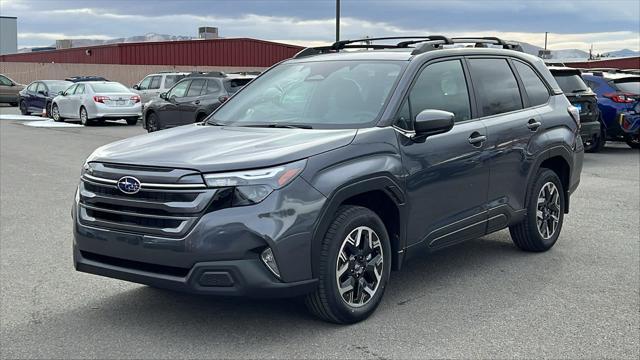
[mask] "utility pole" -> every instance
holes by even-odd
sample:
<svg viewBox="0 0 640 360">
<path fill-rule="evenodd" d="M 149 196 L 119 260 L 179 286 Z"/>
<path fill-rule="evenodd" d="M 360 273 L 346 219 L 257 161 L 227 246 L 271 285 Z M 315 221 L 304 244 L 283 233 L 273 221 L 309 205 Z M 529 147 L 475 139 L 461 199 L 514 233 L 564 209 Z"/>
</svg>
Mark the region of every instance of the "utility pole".
<svg viewBox="0 0 640 360">
<path fill-rule="evenodd" d="M 545 32 L 544 50 L 546 51 L 547 50 L 547 46 L 548 32 Z"/>
<path fill-rule="evenodd" d="M 336 29 L 335 34 L 336 38 L 336 42 L 340 40 L 340 0 L 336 0 Z"/>
</svg>

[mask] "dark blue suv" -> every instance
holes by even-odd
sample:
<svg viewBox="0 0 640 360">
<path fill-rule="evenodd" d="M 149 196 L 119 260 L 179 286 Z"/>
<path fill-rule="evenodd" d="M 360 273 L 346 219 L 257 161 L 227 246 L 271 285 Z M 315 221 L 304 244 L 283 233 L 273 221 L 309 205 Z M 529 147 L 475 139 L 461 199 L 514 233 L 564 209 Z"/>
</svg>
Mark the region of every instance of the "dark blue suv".
<svg viewBox="0 0 640 360">
<path fill-rule="evenodd" d="M 558 241 L 571 195 L 579 184 L 584 150 L 579 130 L 579 110 L 570 103 L 541 59 L 516 51 L 505 41 L 495 38 L 474 39 L 431 37 L 345 40 L 326 47 L 310 48 L 269 69 L 232 96 L 202 122 L 126 139 L 97 149 L 85 162 L 73 206 L 75 267 L 78 271 L 198 294 L 237 296 L 305 296 L 308 308 L 320 318 L 337 323 L 352 323 L 368 317 L 380 303 L 392 270 L 399 270 L 408 258 L 508 228 L 515 245 L 525 251 L 544 252 Z M 458 47 L 462 44 L 489 42 L 502 48 Z M 394 39 L 401 41 L 394 44 L 377 43 Z"/>
<path fill-rule="evenodd" d="M 589 73 L 583 73 L 582 77 L 587 84 L 597 95 L 598 106 L 600 110 L 603 124 L 606 134 L 608 140 L 624 141 L 631 147 L 635 149 L 640 148 L 640 109 L 638 105 L 640 98 L 640 76 L 618 72 L 593 71 Z"/>
</svg>

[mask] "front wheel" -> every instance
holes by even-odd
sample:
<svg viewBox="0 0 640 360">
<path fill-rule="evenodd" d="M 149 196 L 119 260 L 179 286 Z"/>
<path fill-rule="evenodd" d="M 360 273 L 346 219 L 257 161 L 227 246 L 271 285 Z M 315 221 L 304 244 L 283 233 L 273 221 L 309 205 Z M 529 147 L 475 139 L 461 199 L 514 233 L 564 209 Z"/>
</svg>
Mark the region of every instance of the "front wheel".
<svg viewBox="0 0 640 360">
<path fill-rule="evenodd" d="M 30 113 L 28 111 L 26 103 L 24 101 L 20 101 L 19 105 L 20 111 L 22 115 L 30 115 Z"/>
<path fill-rule="evenodd" d="M 158 116 L 154 113 L 153 112 L 147 115 L 146 126 L 148 133 L 154 132 L 160 130 L 159 125 L 159 121 Z"/>
<path fill-rule="evenodd" d="M 391 250 L 389 238 L 383 222 L 372 210 L 358 206 L 342 206 L 338 210 L 322 242 L 319 261 L 319 285 L 315 292 L 307 295 L 306 302 L 308 308 L 315 315 L 324 320 L 341 324 L 354 323 L 365 319 L 375 311 L 381 300 L 390 275 L 391 261 Z"/>
<path fill-rule="evenodd" d="M 52 107 L 51 111 L 51 115 L 54 121 L 56 122 L 60 122 L 64 121 L 64 118 L 60 115 L 59 108 L 57 104 L 53 104 Z"/>
<path fill-rule="evenodd" d="M 516 246 L 525 251 L 538 252 L 547 251 L 554 245 L 558 238 L 562 227 L 565 207 L 565 193 L 561 182 L 557 174 L 549 169 L 543 168 L 538 171 L 535 181 L 528 194 L 527 214 L 521 222 L 509 228 L 512 239 Z"/>
</svg>

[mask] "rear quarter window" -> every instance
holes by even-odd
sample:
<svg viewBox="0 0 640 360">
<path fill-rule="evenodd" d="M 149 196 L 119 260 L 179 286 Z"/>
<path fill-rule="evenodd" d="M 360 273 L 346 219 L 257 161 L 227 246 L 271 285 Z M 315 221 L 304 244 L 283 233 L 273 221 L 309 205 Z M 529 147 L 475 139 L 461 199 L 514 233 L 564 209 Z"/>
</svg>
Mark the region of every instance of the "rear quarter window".
<svg viewBox="0 0 640 360">
<path fill-rule="evenodd" d="M 529 66 L 519 61 L 513 61 L 515 67 L 521 79 L 528 97 L 530 106 L 536 106 L 544 104 L 549 100 L 549 92 L 546 86 L 534 70 Z"/>
</svg>

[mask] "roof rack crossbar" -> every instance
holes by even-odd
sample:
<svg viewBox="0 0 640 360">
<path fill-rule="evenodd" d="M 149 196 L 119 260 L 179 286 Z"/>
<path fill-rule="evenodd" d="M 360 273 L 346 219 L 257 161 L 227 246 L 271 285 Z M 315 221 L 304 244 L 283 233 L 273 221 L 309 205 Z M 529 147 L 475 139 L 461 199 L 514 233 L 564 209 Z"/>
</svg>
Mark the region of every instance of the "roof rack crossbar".
<svg viewBox="0 0 640 360">
<path fill-rule="evenodd" d="M 503 49 L 515 50 L 522 51 L 522 47 L 519 43 L 510 41 L 506 41 L 500 38 L 496 37 L 456 37 L 450 39 L 455 43 L 474 43 L 478 46 L 485 44 L 493 44 L 502 46 Z"/>
</svg>

